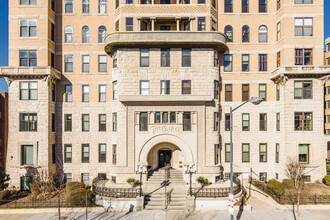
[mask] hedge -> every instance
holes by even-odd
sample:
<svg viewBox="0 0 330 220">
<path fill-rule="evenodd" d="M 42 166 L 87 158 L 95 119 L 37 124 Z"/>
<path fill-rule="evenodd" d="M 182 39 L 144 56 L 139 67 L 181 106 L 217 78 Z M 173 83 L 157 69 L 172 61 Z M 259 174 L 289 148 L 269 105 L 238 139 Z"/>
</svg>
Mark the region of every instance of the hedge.
<svg viewBox="0 0 330 220">
<path fill-rule="evenodd" d="M 326 175 L 324 178 L 324 183 L 329 186 L 330 186 L 330 175 Z"/>
<path fill-rule="evenodd" d="M 73 190 L 81 188 L 85 188 L 85 184 L 81 182 L 70 182 L 66 184 L 66 192 L 67 196 L 69 196 Z"/>
<path fill-rule="evenodd" d="M 281 183 L 275 179 L 272 179 L 267 182 L 267 188 L 273 189 L 268 191 L 271 191 L 268 193 L 275 194 L 276 196 L 280 196 L 284 195 L 285 190 L 285 186 Z"/>
<path fill-rule="evenodd" d="M 0 200 L 3 200 L 8 199 L 11 195 L 11 191 L 9 190 L 2 190 L 4 191 L 0 191 Z"/>
<path fill-rule="evenodd" d="M 84 188 L 79 188 L 72 190 L 69 196 L 70 200 L 70 204 L 73 206 L 85 206 L 86 204 L 86 191 L 87 193 L 87 202 L 88 206 L 92 205 L 92 193 L 91 191 Z"/>
</svg>

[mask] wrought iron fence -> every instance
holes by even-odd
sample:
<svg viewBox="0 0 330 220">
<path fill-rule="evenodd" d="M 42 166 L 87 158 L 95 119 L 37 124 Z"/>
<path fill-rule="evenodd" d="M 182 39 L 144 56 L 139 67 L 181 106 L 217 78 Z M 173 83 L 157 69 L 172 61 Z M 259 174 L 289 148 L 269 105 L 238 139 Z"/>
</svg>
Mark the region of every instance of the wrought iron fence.
<svg viewBox="0 0 330 220">
<path fill-rule="evenodd" d="M 136 198 L 139 194 L 139 189 L 137 188 L 110 188 L 99 186 L 93 185 L 93 192 L 94 192 L 99 195 L 103 196 L 119 198 Z"/>
</svg>

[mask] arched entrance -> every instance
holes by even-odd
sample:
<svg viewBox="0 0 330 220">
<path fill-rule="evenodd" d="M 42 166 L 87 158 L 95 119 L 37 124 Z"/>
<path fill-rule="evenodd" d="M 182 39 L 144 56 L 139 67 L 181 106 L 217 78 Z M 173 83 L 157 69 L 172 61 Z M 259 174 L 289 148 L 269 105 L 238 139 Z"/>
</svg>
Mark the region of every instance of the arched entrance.
<svg viewBox="0 0 330 220">
<path fill-rule="evenodd" d="M 148 165 L 149 165 L 151 169 L 156 169 L 169 165 L 174 168 L 178 169 L 182 169 L 185 159 L 182 152 L 176 145 L 169 143 L 162 143 L 155 145 L 149 152 L 147 158 Z"/>
</svg>

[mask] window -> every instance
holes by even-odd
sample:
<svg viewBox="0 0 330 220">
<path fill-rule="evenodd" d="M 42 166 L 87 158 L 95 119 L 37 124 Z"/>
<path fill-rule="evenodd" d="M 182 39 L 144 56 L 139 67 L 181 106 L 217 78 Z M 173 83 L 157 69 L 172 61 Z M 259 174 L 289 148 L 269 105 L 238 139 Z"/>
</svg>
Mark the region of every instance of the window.
<svg viewBox="0 0 330 220">
<path fill-rule="evenodd" d="M 113 92 L 113 100 L 117 100 L 118 97 L 117 92 L 117 81 L 114 81 L 112 86 Z"/>
<path fill-rule="evenodd" d="M 131 17 L 126 17 L 126 31 L 133 31 L 133 18 Z"/>
<path fill-rule="evenodd" d="M 260 120 L 259 126 L 259 130 L 262 131 L 267 131 L 267 114 L 263 113 L 261 114 L 259 114 L 259 122 Z"/>
<path fill-rule="evenodd" d="M 299 163 L 309 163 L 309 145 L 307 144 L 299 144 L 299 150 L 298 148 L 299 153 L 298 158 Z"/>
<path fill-rule="evenodd" d="M 279 163 L 279 158 L 280 144 L 278 143 L 276 143 L 275 156 L 275 162 L 278 163 Z"/>
<path fill-rule="evenodd" d="M 115 31 L 119 31 L 119 21 L 118 19 L 115 23 Z"/>
<path fill-rule="evenodd" d="M 105 55 L 99 55 L 98 58 L 98 72 L 107 72 L 107 56 Z"/>
<path fill-rule="evenodd" d="M 102 14 L 107 13 L 107 0 L 99 0 L 99 13 Z"/>
<path fill-rule="evenodd" d="M 183 131 L 191 131 L 191 113 L 189 112 L 184 112 L 183 115 Z"/>
<path fill-rule="evenodd" d="M 82 43 L 89 43 L 89 27 L 88 26 L 84 26 L 82 29 Z"/>
<path fill-rule="evenodd" d="M 312 65 L 312 49 L 295 49 L 295 65 Z"/>
<path fill-rule="evenodd" d="M 267 85 L 265 84 L 259 84 L 259 97 L 263 99 L 265 102 L 266 100 L 267 94 L 266 89 L 267 91 Z"/>
<path fill-rule="evenodd" d="M 82 144 L 82 163 L 89 163 L 89 144 Z"/>
<path fill-rule="evenodd" d="M 64 117 L 64 131 L 72 131 L 72 114 L 65 114 Z"/>
<path fill-rule="evenodd" d="M 161 67 L 170 67 L 170 49 L 161 49 Z"/>
<path fill-rule="evenodd" d="M 33 155 L 33 145 L 22 145 L 22 165 L 32 165 L 34 164 Z"/>
<path fill-rule="evenodd" d="M 174 112 L 170 112 L 170 123 L 176 123 L 176 113 Z"/>
<path fill-rule="evenodd" d="M 232 0 L 225 0 L 224 12 L 227 13 L 232 13 L 233 11 L 233 5 Z"/>
<path fill-rule="evenodd" d="M 81 183 L 82 181 L 85 185 L 86 186 L 90 185 L 89 184 L 89 173 L 81 173 Z"/>
<path fill-rule="evenodd" d="M 219 55 L 217 51 L 218 50 L 214 50 L 214 67 L 219 67 Z"/>
<path fill-rule="evenodd" d="M 249 27 L 246 25 L 242 27 L 242 42 L 249 42 L 250 41 L 249 36 Z"/>
<path fill-rule="evenodd" d="M 184 27 L 183 26 L 184 30 L 185 31 L 190 31 L 190 21 L 188 21 L 190 20 L 186 21 L 183 23 Z M 146 29 L 146 28 L 145 27 L 145 29 Z"/>
<path fill-rule="evenodd" d="M 182 67 L 191 67 L 191 49 L 182 49 Z"/>
<path fill-rule="evenodd" d="M 312 99 L 312 89 L 313 91 L 312 81 L 310 80 L 295 80 L 294 83 L 294 98 L 297 99 Z"/>
<path fill-rule="evenodd" d="M 154 117 L 154 123 L 160 123 L 161 121 L 161 116 L 160 112 L 155 112 Z"/>
<path fill-rule="evenodd" d="M 64 173 L 64 182 L 67 183 L 72 182 L 72 173 Z"/>
<path fill-rule="evenodd" d="M 306 182 L 311 182 L 311 176 L 309 175 L 303 175 L 302 178 L 303 181 Z"/>
<path fill-rule="evenodd" d="M 242 0 L 242 13 L 248 13 L 249 11 L 249 0 Z"/>
<path fill-rule="evenodd" d="M 259 162 L 267 162 L 267 144 L 259 144 Z"/>
<path fill-rule="evenodd" d="M 198 0 L 198 4 L 205 4 L 205 0 Z"/>
<path fill-rule="evenodd" d="M 225 162 L 230 162 L 230 144 L 226 143 L 225 146 Z"/>
<path fill-rule="evenodd" d="M 35 113 L 20 113 L 20 127 L 19 131 L 37 131 L 37 114 Z"/>
<path fill-rule="evenodd" d="M 115 133 L 117 130 L 117 113 L 113 113 L 112 116 L 112 120 L 113 118 L 112 123 L 112 129 Z"/>
<path fill-rule="evenodd" d="M 225 27 L 225 32 L 224 30 L 227 40 L 227 42 L 233 42 L 233 33 L 232 26 L 229 25 Z"/>
<path fill-rule="evenodd" d="M 205 31 L 205 17 L 198 17 L 198 31 Z"/>
<path fill-rule="evenodd" d="M 54 68 L 55 68 L 55 57 L 54 53 L 50 52 L 51 56 L 51 67 Z"/>
<path fill-rule="evenodd" d="M 90 67 L 89 63 L 90 59 L 89 60 L 89 55 L 82 55 L 82 72 L 89 72 L 89 65 Z"/>
<path fill-rule="evenodd" d="M 215 80 L 214 83 L 214 99 L 219 99 L 219 81 Z"/>
<path fill-rule="evenodd" d="M 249 84 L 242 84 L 242 101 L 248 101 L 249 99 Z"/>
<path fill-rule="evenodd" d="M 139 117 L 139 130 L 142 131 L 148 131 L 148 113 L 146 112 L 140 112 Z"/>
<path fill-rule="evenodd" d="M 82 131 L 89 131 L 90 127 L 90 121 L 89 114 L 82 114 Z"/>
<path fill-rule="evenodd" d="M 330 65 L 330 57 L 325 60 L 327 60 L 326 65 Z"/>
<path fill-rule="evenodd" d="M 65 13 L 73 13 L 73 0 L 65 0 Z"/>
<path fill-rule="evenodd" d="M 99 163 L 106 163 L 106 144 L 99 144 Z"/>
<path fill-rule="evenodd" d="M 149 49 L 140 49 L 140 67 L 149 67 Z"/>
<path fill-rule="evenodd" d="M 232 55 L 230 54 L 224 54 L 224 71 L 227 72 L 232 72 L 232 61 L 233 63 Z"/>
<path fill-rule="evenodd" d="M 277 41 L 279 41 L 281 37 L 280 31 L 281 33 L 281 26 L 279 21 L 277 24 Z"/>
<path fill-rule="evenodd" d="M 89 0 L 82 0 L 82 13 L 89 13 Z"/>
<path fill-rule="evenodd" d="M 65 33 L 65 43 L 73 43 L 73 28 L 71 26 L 67 26 L 64 31 Z"/>
<path fill-rule="evenodd" d="M 23 81 L 19 83 L 20 87 L 20 100 L 37 100 L 38 98 L 38 83 L 36 82 L 29 82 Z"/>
<path fill-rule="evenodd" d="M 313 19 L 311 18 L 295 18 L 295 36 L 312 36 L 313 34 Z"/>
<path fill-rule="evenodd" d="M 112 59 L 113 57 L 113 68 L 117 68 L 117 51 L 118 50 L 114 51 L 113 55 Z"/>
<path fill-rule="evenodd" d="M 52 101 L 55 102 L 56 100 L 56 90 L 55 92 L 56 88 L 56 87 L 54 83 L 50 84 L 53 86 L 51 86 L 52 90 L 51 93 L 52 91 L 51 95 L 52 93 Z"/>
<path fill-rule="evenodd" d="M 191 80 L 182 80 L 182 94 L 191 94 Z"/>
<path fill-rule="evenodd" d="M 277 0 L 277 12 L 281 7 L 281 0 Z"/>
<path fill-rule="evenodd" d="M 250 145 L 246 143 L 243 143 L 242 146 L 242 162 L 250 162 Z"/>
<path fill-rule="evenodd" d="M 37 5 L 37 0 L 20 0 L 20 5 Z"/>
<path fill-rule="evenodd" d="M 65 85 L 65 102 L 72 102 L 72 85 Z"/>
<path fill-rule="evenodd" d="M 112 147 L 112 164 L 115 165 L 116 165 L 117 153 L 116 155 L 117 150 L 115 149 L 117 149 L 117 145 L 115 144 L 113 144 Z"/>
<path fill-rule="evenodd" d="M 214 131 L 218 131 L 219 125 L 219 114 L 216 112 L 214 112 Z"/>
<path fill-rule="evenodd" d="M 55 124 L 56 126 L 56 117 L 54 113 L 52 115 L 52 120 L 51 129 L 52 127 L 51 131 L 54 132 L 55 132 L 56 128 Z"/>
<path fill-rule="evenodd" d="M 310 112 L 295 112 L 295 130 L 301 131 L 304 130 L 312 130 L 312 113 Z"/>
<path fill-rule="evenodd" d="M 231 114 L 227 113 L 225 115 L 225 131 L 230 131 L 230 115 Z"/>
<path fill-rule="evenodd" d="M 267 172 L 260 172 L 259 175 L 259 180 L 265 182 L 267 181 Z"/>
<path fill-rule="evenodd" d="M 20 37 L 37 37 L 37 20 L 35 19 L 21 19 L 20 22 Z"/>
<path fill-rule="evenodd" d="M 276 131 L 280 131 L 280 113 L 276 113 Z"/>
<path fill-rule="evenodd" d="M 232 101 L 232 84 L 225 84 L 225 101 Z"/>
<path fill-rule="evenodd" d="M 243 113 L 242 116 L 242 131 L 249 131 L 250 129 L 250 114 L 248 113 Z"/>
<path fill-rule="evenodd" d="M 106 114 L 99 114 L 99 131 L 106 131 Z"/>
<path fill-rule="evenodd" d="M 89 85 L 82 85 L 82 102 L 89 102 Z"/>
<path fill-rule="evenodd" d="M 37 66 L 37 51 L 35 50 L 21 50 L 19 51 L 20 59 L 20 66 Z"/>
<path fill-rule="evenodd" d="M 259 71 L 267 71 L 267 54 L 259 54 Z"/>
<path fill-rule="evenodd" d="M 249 54 L 242 54 L 242 71 L 244 72 L 248 72 L 249 70 Z"/>
<path fill-rule="evenodd" d="M 64 158 L 64 162 L 67 163 L 72 163 L 72 145 L 70 144 L 65 144 L 64 147 L 64 153 L 65 151 Z"/>
<path fill-rule="evenodd" d="M 263 13 L 261 12 L 267 12 L 267 0 L 259 0 L 259 12 Z"/>
<path fill-rule="evenodd" d="M 55 13 L 55 0 L 52 0 L 51 3 L 51 8 Z"/>
<path fill-rule="evenodd" d="M 140 95 L 148 95 L 149 93 L 149 80 L 140 80 Z"/>
<path fill-rule="evenodd" d="M 126 4 L 133 4 L 133 0 L 126 0 Z"/>
<path fill-rule="evenodd" d="M 119 6 L 119 1 L 121 0 L 115 0 L 115 8 L 116 10 Z M 147 0 L 141 0 L 141 4 L 147 4 Z M 144 2 L 146 3 L 143 3 Z"/>
<path fill-rule="evenodd" d="M 99 85 L 99 102 L 106 102 L 106 85 Z"/>
<path fill-rule="evenodd" d="M 161 80 L 161 89 L 160 93 L 161 95 L 170 94 L 170 80 Z"/>
<path fill-rule="evenodd" d="M 65 55 L 65 72 L 73 72 L 73 55 Z"/>
<path fill-rule="evenodd" d="M 277 52 L 277 68 L 280 67 L 281 63 L 281 52 L 279 52 L 281 51 Z"/>
<path fill-rule="evenodd" d="M 267 34 L 267 27 L 263 25 L 259 27 L 259 43 L 263 43 L 267 42 L 267 37 L 268 39 Z"/>
<path fill-rule="evenodd" d="M 214 164 L 216 165 L 220 163 L 220 146 L 219 144 L 215 144 L 214 147 Z"/>
<path fill-rule="evenodd" d="M 105 26 L 100 26 L 98 29 L 98 43 L 102 43 L 106 42 L 104 41 L 106 36 L 106 31 L 107 31 Z"/>
<path fill-rule="evenodd" d="M 313 0 L 295 0 L 295 4 L 312 4 L 313 2 Z"/>
</svg>

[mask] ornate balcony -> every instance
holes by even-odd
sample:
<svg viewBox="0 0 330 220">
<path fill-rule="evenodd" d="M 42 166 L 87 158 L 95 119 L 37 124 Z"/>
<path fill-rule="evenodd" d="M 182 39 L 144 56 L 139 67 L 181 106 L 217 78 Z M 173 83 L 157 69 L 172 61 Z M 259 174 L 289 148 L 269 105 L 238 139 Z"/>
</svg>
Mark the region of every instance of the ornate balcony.
<svg viewBox="0 0 330 220">
<path fill-rule="evenodd" d="M 304 77 L 319 78 L 330 74 L 330 66 L 317 66 L 307 65 L 305 66 L 283 66 L 278 68 L 271 73 L 271 80 L 276 81 L 282 81 L 286 79 L 286 78 L 304 76 Z"/>
</svg>

